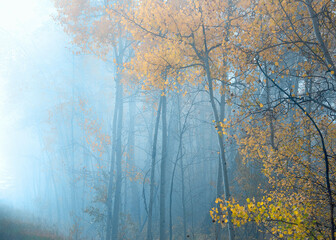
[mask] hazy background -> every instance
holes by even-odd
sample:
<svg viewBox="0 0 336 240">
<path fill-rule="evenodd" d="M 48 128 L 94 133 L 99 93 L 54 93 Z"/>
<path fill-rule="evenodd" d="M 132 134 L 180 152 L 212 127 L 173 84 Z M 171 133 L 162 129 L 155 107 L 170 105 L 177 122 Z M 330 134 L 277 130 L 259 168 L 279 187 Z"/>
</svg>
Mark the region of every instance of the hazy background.
<svg viewBox="0 0 336 240">
<path fill-rule="evenodd" d="M 65 62 L 71 60 L 71 52 L 67 47 L 66 37 L 62 30 L 52 19 L 55 12 L 52 2 L 47 0 L 20 0 L 16 1 L 0 1 L 0 116 L 0 198 L 2 202 L 20 207 L 29 203 L 29 196 L 25 196 L 26 190 L 32 188 L 33 181 L 31 177 L 32 172 L 28 170 L 32 164 L 32 159 L 41 159 L 41 145 L 38 133 L 42 130 L 45 123 L 48 108 L 55 102 L 55 85 L 61 89 L 61 79 L 73 70 Z"/>
</svg>

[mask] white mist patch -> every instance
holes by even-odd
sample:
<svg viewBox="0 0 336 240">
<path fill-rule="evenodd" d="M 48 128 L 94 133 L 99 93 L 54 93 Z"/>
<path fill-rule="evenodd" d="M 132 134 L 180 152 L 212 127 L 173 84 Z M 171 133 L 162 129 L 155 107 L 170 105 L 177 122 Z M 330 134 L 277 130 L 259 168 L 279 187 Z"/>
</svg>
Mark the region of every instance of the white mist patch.
<svg viewBox="0 0 336 240">
<path fill-rule="evenodd" d="M 34 28 L 41 24 L 41 19 L 38 14 L 40 8 L 40 4 L 47 1 L 37 0 L 18 0 L 16 1 L 0 1 L 0 28 L 9 32 L 21 33 L 22 34 L 29 32 Z"/>
<path fill-rule="evenodd" d="M 24 58 L 28 62 L 32 62 L 34 58 L 31 47 L 33 42 L 39 35 L 39 31 L 46 23 L 51 21 L 52 2 L 48 0 L 18 0 L 16 1 L 0 1 L 0 114 L 0 202 L 11 202 L 13 205 L 13 199 L 18 199 L 23 189 L 28 188 L 27 176 L 30 172 L 29 165 L 31 155 L 35 154 L 36 150 L 37 141 L 35 136 L 32 136 L 31 122 L 27 122 L 25 115 L 34 111 L 27 108 L 34 104 L 27 105 L 31 100 L 27 97 L 29 92 L 25 87 L 29 82 L 31 85 L 34 78 L 31 73 L 27 71 L 22 63 Z"/>
<path fill-rule="evenodd" d="M 0 164 L 0 199 L 4 198 L 8 198 L 7 197 L 8 192 L 11 192 L 14 186 L 14 177 L 12 174 L 11 166 L 10 168 L 7 164 L 7 163 L 6 159 L 3 157 L 1 157 Z"/>
</svg>

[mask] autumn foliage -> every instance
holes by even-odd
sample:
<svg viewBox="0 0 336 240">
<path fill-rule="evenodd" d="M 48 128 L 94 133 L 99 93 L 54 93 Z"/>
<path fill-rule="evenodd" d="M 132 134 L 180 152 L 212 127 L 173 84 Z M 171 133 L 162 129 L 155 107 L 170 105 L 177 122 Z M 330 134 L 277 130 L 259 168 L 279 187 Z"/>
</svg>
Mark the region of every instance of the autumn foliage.
<svg viewBox="0 0 336 240">
<path fill-rule="evenodd" d="M 229 195 L 216 199 L 216 205 L 210 212 L 212 218 L 221 225 L 233 224 L 235 229 L 251 222 L 271 238 L 306 239 L 335 239 L 335 168 L 336 164 L 335 145 L 336 134 L 335 113 L 336 47 L 335 2 L 330 0 L 308 0 L 304 1 L 284 0 L 155 0 L 106 2 L 105 6 L 96 6 L 88 0 L 59 1 L 55 2 L 59 9 L 59 20 L 73 37 L 73 43 L 84 51 L 96 54 L 104 60 L 113 59 L 121 72 L 123 84 L 138 85 L 144 92 L 159 91 L 164 95 L 174 92 L 184 95 L 195 86 L 209 94 L 214 116 L 212 124 L 218 135 L 219 144 L 225 146 L 230 142 L 235 144 L 244 164 L 258 163 L 267 183 L 265 189 L 261 189 L 263 196 L 255 196 L 252 191 L 246 200 L 239 201 Z M 131 52 L 126 59 L 118 60 L 112 46 Z M 225 117 L 223 110 L 225 105 L 236 111 Z M 103 136 L 97 136 L 105 141 L 110 140 Z M 220 153 L 224 160 L 225 148 Z M 224 191 L 229 193 L 229 184 Z"/>
</svg>

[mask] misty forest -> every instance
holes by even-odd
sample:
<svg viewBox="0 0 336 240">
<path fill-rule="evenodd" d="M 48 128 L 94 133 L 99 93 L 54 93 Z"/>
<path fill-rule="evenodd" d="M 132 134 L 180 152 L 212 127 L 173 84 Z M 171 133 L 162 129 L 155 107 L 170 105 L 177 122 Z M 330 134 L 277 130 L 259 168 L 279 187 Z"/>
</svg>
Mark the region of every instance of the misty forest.
<svg viewBox="0 0 336 240">
<path fill-rule="evenodd" d="M 0 240 L 7 240 L 71 240 L 165 240 L 303 239 L 336 239 L 336 1 L 332 0 L 23 0 L 11 1 L 1 0 L 0 8 Z"/>
</svg>

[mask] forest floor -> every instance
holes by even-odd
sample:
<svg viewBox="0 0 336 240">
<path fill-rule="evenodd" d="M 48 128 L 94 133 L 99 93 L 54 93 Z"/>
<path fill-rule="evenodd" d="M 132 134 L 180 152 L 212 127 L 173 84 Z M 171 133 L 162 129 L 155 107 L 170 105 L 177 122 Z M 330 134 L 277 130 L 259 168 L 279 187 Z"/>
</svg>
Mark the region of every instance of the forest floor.
<svg viewBox="0 0 336 240">
<path fill-rule="evenodd" d="M 0 240 L 62 240 L 66 238 L 60 236 L 53 230 L 49 228 L 42 226 L 42 224 L 34 223 L 31 217 L 23 213 L 18 211 L 12 210 L 1 205 L 0 208 Z"/>
</svg>

